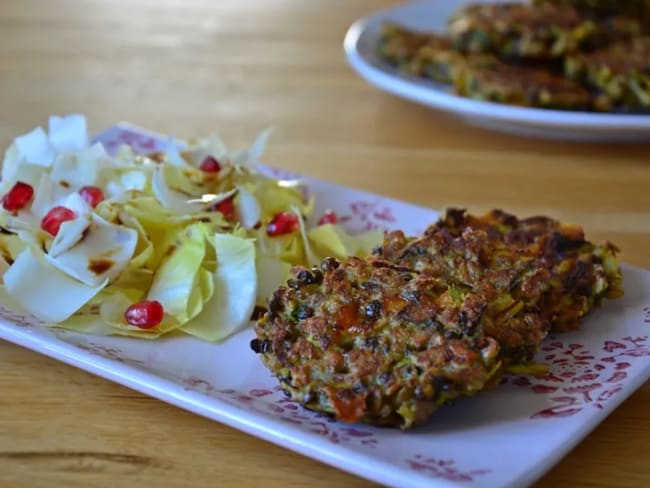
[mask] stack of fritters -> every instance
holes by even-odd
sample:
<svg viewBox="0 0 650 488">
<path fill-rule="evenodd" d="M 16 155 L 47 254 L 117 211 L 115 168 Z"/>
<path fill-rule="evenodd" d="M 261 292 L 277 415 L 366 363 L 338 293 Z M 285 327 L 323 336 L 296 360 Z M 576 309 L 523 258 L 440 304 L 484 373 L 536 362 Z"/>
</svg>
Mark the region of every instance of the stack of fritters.
<svg viewBox="0 0 650 488">
<path fill-rule="evenodd" d="M 457 12 L 449 19 L 447 33 L 417 33 L 390 23 L 383 27 L 379 47 L 380 56 L 400 70 L 409 74 L 452 84 L 459 95 L 513 105 L 570 110 L 625 111 L 645 111 L 650 109 L 650 88 L 648 84 L 646 41 L 642 31 L 650 25 L 642 19 L 650 16 L 650 0 L 619 2 L 589 0 L 558 0 L 529 3 L 471 4 Z M 633 48 L 639 59 L 624 66 L 616 64 L 620 53 Z M 596 60 L 601 60 L 601 69 L 597 74 L 583 68 Z M 615 82 L 602 80 L 604 69 L 614 70 Z"/>
<path fill-rule="evenodd" d="M 461 210 L 449 209 L 443 219 L 428 228 L 421 238 L 407 238 L 399 231 L 387 234 L 384 244 L 376 252 L 385 260 L 460 284 L 487 297 L 491 301 L 486 316 L 486 333 L 496 338 L 512 361 L 531 359 L 550 327 L 557 332 L 577 329 L 583 316 L 606 297 L 614 298 L 622 295 L 622 276 L 615 256 L 617 249 L 610 244 L 598 245 L 586 241 L 581 228 L 562 224 L 546 217 L 534 217 L 522 220 L 497 209 L 482 217 L 474 217 Z"/>
<path fill-rule="evenodd" d="M 350 258 L 342 263 L 328 258 L 319 268 L 296 270 L 296 277 L 277 290 L 269 304 L 269 311 L 256 326 L 257 339 L 250 344 L 280 381 L 287 396 L 311 409 L 327 412 L 342 420 L 408 427 L 425 420 L 440 406 L 460 396 L 472 394 L 495 384 L 504 370 L 534 368 L 531 361 L 550 329 L 559 332 L 578 328 L 581 318 L 604 299 L 622 296 L 622 277 L 612 244 L 600 246 L 586 241 L 582 230 L 541 216 L 520 220 L 499 210 L 480 217 L 474 217 L 461 210 L 452 209 L 420 237 L 407 237 L 400 231 L 390 232 L 371 258 Z"/>
</svg>

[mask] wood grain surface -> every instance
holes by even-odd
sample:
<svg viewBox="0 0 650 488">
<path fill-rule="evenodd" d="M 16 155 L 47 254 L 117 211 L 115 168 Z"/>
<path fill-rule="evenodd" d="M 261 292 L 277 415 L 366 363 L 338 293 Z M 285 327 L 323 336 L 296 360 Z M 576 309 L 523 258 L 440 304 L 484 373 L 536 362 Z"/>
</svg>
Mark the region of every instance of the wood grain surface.
<svg viewBox="0 0 650 488">
<path fill-rule="evenodd" d="M 361 81 L 345 63 L 341 45 L 346 28 L 357 18 L 395 2 L 385 0 L 1 0 L 0 5 L 0 142 L 5 147 L 14 136 L 45 122 L 50 113 L 86 112 L 95 132 L 123 119 L 183 137 L 219 130 L 232 145 L 246 144 L 262 128 L 273 124 L 275 132 L 265 160 L 275 165 L 434 208 L 460 204 L 476 212 L 496 206 L 524 215 L 544 213 L 585 225 L 590 238 L 611 240 L 622 248 L 622 261 L 650 268 L 650 144 L 623 145 L 577 144 L 520 138 L 467 127 L 454 119 L 384 94 Z M 367 482 L 0 340 L 0 487 L 267 486 L 371 486 Z M 539 482 L 539 486 L 650 487 L 650 384 L 645 385 Z"/>
</svg>

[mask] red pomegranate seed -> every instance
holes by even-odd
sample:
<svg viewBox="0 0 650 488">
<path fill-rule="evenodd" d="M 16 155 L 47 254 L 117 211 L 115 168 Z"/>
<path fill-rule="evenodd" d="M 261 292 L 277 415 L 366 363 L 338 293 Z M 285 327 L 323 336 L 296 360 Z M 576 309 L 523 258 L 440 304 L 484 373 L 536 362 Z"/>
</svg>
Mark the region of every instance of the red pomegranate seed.
<svg viewBox="0 0 650 488">
<path fill-rule="evenodd" d="M 83 186 L 79 191 L 79 193 L 86 203 L 88 203 L 91 207 L 95 208 L 98 204 L 104 200 L 104 196 L 103 192 L 100 188 L 93 186 Z"/>
<path fill-rule="evenodd" d="M 298 218 L 294 213 L 282 212 L 275 216 L 273 220 L 267 225 L 267 234 L 272 237 L 291 233 L 297 231 L 300 226 Z"/>
<path fill-rule="evenodd" d="M 221 170 L 221 166 L 218 160 L 212 156 L 206 156 L 203 160 L 200 166 L 200 169 L 205 172 L 213 173 L 217 173 Z"/>
<path fill-rule="evenodd" d="M 5 210 L 12 212 L 19 210 L 25 207 L 33 197 L 34 191 L 33 187 L 31 185 L 19 181 L 10 189 L 8 193 L 3 196 L 2 201 L 2 205 Z"/>
<path fill-rule="evenodd" d="M 144 300 L 128 307 L 124 314 L 125 320 L 131 325 L 144 329 L 149 329 L 155 327 L 162 322 L 164 315 L 164 310 L 162 304 L 157 300 L 149 301 Z"/>
<path fill-rule="evenodd" d="M 232 197 L 227 199 L 220 202 L 212 207 L 211 206 L 211 210 L 221 212 L 226 220 L 230 222 L 235 220 L 235 210 L 234 201 Z"/>
<path fill-rule="evenodd" d="M 58 206 L 53 208 L 45 215 L 41 221 L 41 228 L 55 237 L 58 234 L 60 227 L 63 222 L 74 220 L 76 218 L 76 214 L 69 208 L 62 206 Z"/>
<path fill-rule="evenodd" d="M 335 224 L 338 222 L 338 218 L 335 212 L 331 210 L 327 209 L 324 213 L 318 222 L 318 225 L 331 224 Z"/>
</svg>

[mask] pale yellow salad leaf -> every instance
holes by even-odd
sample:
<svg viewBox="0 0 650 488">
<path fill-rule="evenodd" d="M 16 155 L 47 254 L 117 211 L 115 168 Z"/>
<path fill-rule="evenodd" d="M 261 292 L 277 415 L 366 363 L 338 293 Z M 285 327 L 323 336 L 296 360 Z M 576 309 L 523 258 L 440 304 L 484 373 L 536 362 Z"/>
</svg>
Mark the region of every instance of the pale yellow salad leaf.
<svg viewBox="0 0 650 488">
<path fill-rule="evenodd" d="M 338 225 L 334 224 L 324 224 L 311 229 L 308 233 L 308 238 L 315 252 L 322 258 L 331 256 L 342 260 L 348 256 L 357 256 L 361 257 L 369 255 L 374 247 L 382 242 L 384 235 L 383 231 L 379 229 L 367 231 L 362 233 L 353 235 L 348 233 Z"/>
<path fill-rule="evenodd" d="M 147 296 L 147 300 L 158 300 L 163 306 L 164 310 L 182 324 L 198 315 L 203 307 L 203 297 L 209 299 L 213 290 L 212 282 L 201 275 L 201 265 L 204 259 L 206 242 L 204 232 L 198 223 L 178 232 L 176 243 L 162 260 L 156 270 L 154 279 Z M 205 290 L 200 289 L 203 285 Z"/>
<path fill-rule="evenodd" d="M 6 292 L 27 311 L 39 319 L 46 322 L 60 322 L 67 319 L 89 301 L 109 283 L 107 279 L 95 286 L 88 286 L 68 276 L 47 262 L 41 252 L 37 249 L 27 247 L 17 258 L 3 277 L 4 285 Z M 53 306 L 53 297 L 56 297 L 56 306 Z"/>
<path fill-rule="evenodd" d="M 265 306 L 275 290 L 289 278 L 292 266 L 286 262 L 274 257 L 258 253 L 256 259 L 256 265 L 258 280 L 257 300 L 256 305 Z"/>
<path fill-rule="evenodd" d="M 201 313 L 181 328 L 187 333 L 209 341 L 215 341 L 222 340 L 236 332 L 248 324 L 256 302 L 257 284 L 257 277 L 255 263 L 255 247 L 253 241 L 228 234 L 216 234 L 212 241 L 216 251 L 217 265 L 214 275 L 214 293 L 211 299 L 206 302 Z"/>
</svg>

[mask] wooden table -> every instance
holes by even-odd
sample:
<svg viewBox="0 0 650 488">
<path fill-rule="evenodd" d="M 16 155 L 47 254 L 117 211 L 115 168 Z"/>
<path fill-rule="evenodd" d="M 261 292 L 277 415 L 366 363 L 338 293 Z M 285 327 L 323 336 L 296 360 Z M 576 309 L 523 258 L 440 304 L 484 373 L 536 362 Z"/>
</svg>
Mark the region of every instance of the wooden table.
<svg viewBox="0 0 650 488">
<path fill-rule="evenodd" d="M 2 0 L 0 9 L 0 141 L 5 147 L 14 136 L 45 122 L 50 113 L 86 112 L 95 131 L 123 119 L 182 137 L 219 130 L 232 145 L 244 144 L 269 123 L 277 128 L 265 159 L 275 165 L 436 208 L 457 204 L 478 211 L 498 206 L 521 214 L 545 213 L 584 225 L 593 239 L 610 239 L 623 249 L 623 261 L 650 268 L 650 144 L 617 146 L 563 143 L 519 138 L 467 127 L 451 118 L 382 93 L 362 82 L 347 66 L 340 46 L 345 30 L 355 19 L 392 2 L 385 0 L 267 0 L 261 1 L 211 0 Z M 0 486 L 52 487 L 229 486 L 368 486 L 367 482 L 5 342 L 0 342 Z M 538 484 L 542 486 L 650 486 L 650 384 L 646 384 Z"/>
</svg>

